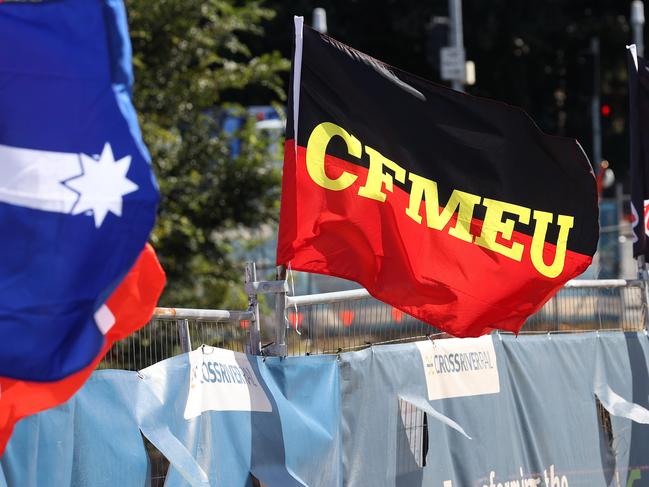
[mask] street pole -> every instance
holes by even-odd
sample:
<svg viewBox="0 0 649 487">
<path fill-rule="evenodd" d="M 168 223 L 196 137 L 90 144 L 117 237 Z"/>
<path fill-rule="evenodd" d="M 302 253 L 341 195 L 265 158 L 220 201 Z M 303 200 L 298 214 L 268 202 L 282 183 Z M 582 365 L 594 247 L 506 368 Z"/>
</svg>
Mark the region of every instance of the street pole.
<svg viewBox="0 0 649 487">
<path fill-rule="evenodd" d="M 590 41 L 590 48 L 593 66 L 593 93 L 591 101 L 592 134 L 593 140 L 593 159 L 592 164 L 596 172 L 601 171 L 600 164 L 602 160 L 602 145 L 601 130 L 600 107 L 600 47 L 599 38 L 593 37 Z"/>
<path fill-rule="evenodd" d="M 633 42 L 635 43 L 637 55 L 643 57 L 644 55 L 644 41 L 643 30 L 645 21 L 644 12 L 644 3 L 640 0 L 633 0 L 631 3 L 631 22 L 633 37 Z M 644 256 L 640 255 L 637 259 L 639 278 L 645 281 L 645 292 L 647 288 L 647 271 Z M 639 225 L 643 223 L 643 219 L 642 214 L 639 215 L 640 221 Z M 642 213 L 642 207 L 639 211 Z"/>
<path fill-rule="evenodd" d="M 633 41 L 636 45 L 638 56 L 644 57 L 644 49 L 643 30 L 645 21 L 644 10 L 644 3 L 640 0 L 635 0 L 631 2 L 631 23 L 633 35 Z"/>
<path fill-rule="evenodd" d="M 449 14 L 449 42 L 450 46 L 464 50 L 463 39 L 462 12 L 462 4 L 461 0 L 449 0 L 448 4 Z M 460 80 L 454 79 L 452 82 L 452 88 L 457 91 L 464 91 L 464 83 Z"/>
<path fill-rule="evenodd" d="M 327 32 L 327 19 L 326 10 L 323 8 L 316 8 L 313 10 L 312 23 L 312 28 L 321 33 L 326 34 Z"/>
</svg>

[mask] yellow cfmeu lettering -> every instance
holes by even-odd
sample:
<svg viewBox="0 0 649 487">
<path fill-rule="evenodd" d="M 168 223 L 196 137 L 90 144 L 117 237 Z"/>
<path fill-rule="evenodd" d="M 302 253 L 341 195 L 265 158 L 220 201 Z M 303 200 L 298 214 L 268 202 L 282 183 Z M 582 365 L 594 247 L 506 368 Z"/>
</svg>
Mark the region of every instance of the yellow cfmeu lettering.
<svg viewBox="0 0 649 487">
<path fill-rule="evenodd" d="M 516 223 L 535 226 L 529 251 L 532 264 L 540 274 L 549 278 L 557 278 L 564 270 L 569 234 L 574 225 L 574 217 L 565 215 L 556 216 L 559 229 L 554 258 L 551 264 L 546 264 L 544 256 L 548 227 L 554 220 L 554 214 L 488 198 L 454 189 L 444 207 L 440 206 L 438 186 L 436 182 L 413 173 L 408 174 L 404 168 L 369 146 L 365 146 L 365 152 L 369 158 L 369 166 L 365 183 L 358 190 L 358 196 L 385 203 L 387 196 L 386 192 L 393 192 L 394 180 L 404 184 L 407 176 L 411 184 L 408 206 L 405 210 L 406 215 L 418 224 L 422 223 L 422 201 L 425 209 L 427 227 L 437 231 L 444 231 L 453 217 L 457 215 L 456 223 L 447 230 L 448 234 L 463 241 L 473 243 L 514 260 L 520 262 L 525 251 L 524 243 L 512 241 Z M 329 122 L 324 122 L 315 127 L 307 142 L 306 155 L 307 172 L 314 182 L 325 189 L 340 191 L 348 189 L 359 177 L 345 170 L 335 180 L 327 176 L 325 164 L 326 150 L 332 138 L 340 137 L 346 145 L 349 155 L 360 159 L 363 153 L 363 144 L 355 137 L 339 126 Z M 470 232 L 475 208 L 480 203 L 486 210 L 481 232 L 475 236 Z"/>
<path fill-rule="evenodd" d="M 549 266 L 545 264 L 543 253 L 548 224 L 552 222 L 554 216 L 550 213 L 536 210 L 533 213 L 533 218 L 536 222 L 531 246 L 531 259 L 534 266 L 540 273 L 549 278 L 554 278 L 561 274 L 564 267 L 567 244 L 569 232 L 574 225 L 574 216 L 558 215 L 558 219 L 559 233 L 556 245 L 556 249 L 553 263 Z"/>
<path fill-rule="evenodd" d="M 487 208 L 481 234 L 475 239 L 475 244 L 482 246 L 520 262 L 522 258 L 524 247 L 521 243 L 513 242 L 508 246 L 497 242 L 497 238 L 500 233 L 503 240 L 510 241 L 514 230 L 515 220 L 511 218 L 507 218 L 503 219 L 503 213 L 509 213 L 518 216 L 518 221 L 524 224 L 529 224 L 531 209 L 517 205 L 487 198 L 484 198 L 482 204 Z"/>
<path fill-rule="evenodd" d="M 366 145 L 365 151 L 369 156 L 370 162 L 366 184 L 359 189 L 358 195 L 376 200 L 382 202 L 386 201 L 386 194 L 382 192 L 383 185 L 387 191 L 393 192 L 393 179 L 390 175 L 383 172 L 384 167 L 391 169 L 394 173 L 396 180 L 405 184 L 406 171 L 401 166 L 385 157 L 377 151 Z"/>
<path fill-rule="evenodd" d="M 409 179 L 412 183 L 410 194 L 409 203 L 406 214 L 416 222 L 421 223 L 420 209 L 423 198 L 425 202 L 426 222 L 428 227 L 437 230 L 443 230 L 454 214 L 458 212 L 457 222 L 454 227 L 449 229 L 449 235 L 468 242 L 473 240 L 470 230 L 472 217 L 475 205 L 480 203 L 480 196 L 457 190 L 453 191 L 445 207 L 439 212 L 440 207 L 438 190 L 436 182 L 410 172 Z"/>
<path fill-rule="evenodd" d="M 308 174 L 314 182 L 324 188 L 335 191 L 340 191 L 346 189 L 354 183 L 358 176 L 344 171 L 337 179 L 331 179 L 326 175 L 325 166 L 325 159 L 326 149 L 332 138 L 337 136 L 343 139 L 347 147 L 348 153 L 355 157 L 360 158 L 362 154 L 362 145 L 360 141 L 341 127 L 329 122 L 324 122 L 315 127 L 308 140 L 306 152 L 306 162 Z"/>
</svg>

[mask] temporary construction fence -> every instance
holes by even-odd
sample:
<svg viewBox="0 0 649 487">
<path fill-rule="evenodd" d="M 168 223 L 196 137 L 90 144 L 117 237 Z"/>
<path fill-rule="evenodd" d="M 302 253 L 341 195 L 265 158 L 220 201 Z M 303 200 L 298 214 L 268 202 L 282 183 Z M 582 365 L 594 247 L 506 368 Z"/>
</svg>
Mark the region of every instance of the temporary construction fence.
<svg viewBox="0 0 649 487">
<path fill-rule="evenodd" d="M 249 308 L 239 311 L 173 308 L 158 308 L 149 324 L 136 333 L 115 344 L 99 368 L 141 370 L 165 359 L 195 349 L 202 344 L 252 354 L 301 356 L 354 351 L 373 345 L 415 341 L 427 337 L 443 337 L 445 333 L 373 298 L 363 289 L 298 296 L 288 295 L 288 284 L 282 279 L 275 281 L 257 281 L 254 264 L 246 266 L 246 290 L 249 294 Z M 641 331 L 647 326 L 647 282 L 640 280 L 619 280 L 572 280 L 538 312 L 529 318 L 522 330 L 525 334 L 566 333 L 599 330 Z M 148 442 L 152 486 L 163 485 L 168 471 L 168 460 Z M 259 313 L 258 298 L 259 294 L 266 294 L 275 308 L 275 313 Z M 421 411 L 403 410 L 405 417 L 419 418 Z"/>
<path fill-rule="evenodd" d="M 606 485 L 598 477 L 619 476 L 617 486 L 639 476 L 647 467 L 642 455 L 647 433 L 641 425 L 627 426 L 631 401 L 644 404 L 646 382 L 641 373 L 649 362 L 646 333 L 613 334 L 571 333 L 592 330 L 643 331 L 647 326 L 647 282 L 639 280 L 571 281 L 524 325 L 523 333 L 537 334 L 519 339 L 503 334 L 474 340 L 422 340 L 415 344 L 403 342 L 444 337 L 444 333 L 369 297 L 365 289 L 303 296 L 288 296 L 285 281 L 257 281 L 252 265 L 245 279 L 250 307 L 239 311 L 159 308 L 148 326 L 112 347 L 100 368 L 115 369 L 96 374 L 71 403 L 21 422 L 0 469 L 12 485 L 20 485 L 26 471 L 48 475 L 45 462 L 56 472 L 69 470 L 79 478 L 128 479 L 131 485 L 140 478 L 153 487 L 187 485 L 185 477 L 202 472 L 224 485 L 249 485 L 245 477 L 276 480 L 266 485 L 423 485 L 488 485 L 491 480 L 505 479 L 538 484 L 543 475 L 558 485 Z M 477 392 L 458 402 L 449 385 L 431 385 L 426 369 L 460 353 L 486 369 L 474 378 L 449 376 L 449 380 L 472 383 Z M 244 414 L 223 414 L 231 410 L 211 403 L 212 399 L 189 400 L 193 390 L 222 386 L 208 398 L 234 398 L 244 379 L 219 381 L 214 366 L 228 363 L 235 369 L 255 372 L 244 401 L 252 410 Z M 252 388 L 264 383 L 274 413 L 257 415 L 268 407 L 254 402 Z M 275 313 L 260 313 L 259 294 L 275 294 Z M 455 471 L 450 449 L 469 459 L 461 472 Z M 25 466 L 22 459 L 39 444 L 38 461 Z M 489 441 L 508 446 L 513 437 L 518 442 L 500 450 L 485 447 Z M 444 397 L 431 396 L 431 390 L 452 391 Z M 488 411 L 493 421 L 486 421 L 474 411 Z M 285 472 L 311 480 L 295 483 Z M 356 352 L 369 346 L 390 343 L 394 345 Z M 578 391 L 578 400 L 573 401 L 565 391 Z M 524 397 L 523 410 L 510 408 Z M 449 375 L 455 362 L 445 361 Z M 573 421 L 576 406 L 580 408 L 577 423 Z M 207 371 L 196 367 L 198 356 Z M 208 485 L 198 476 L 194 485 Z M 366 414 L 366 404 L 372 404 L 372 414 Z M 484 454 L 470 455 L 478 446 Z M 228 483 L 235 474 L 241 483 Z M 290 355 L 283 361 L 272 355 Z M 569 455 L 579 447 L 582 455 Z M 56 440 L 61 447 L 48 448 Z"/>
<path fill-rule="evenodd" d="M 158 308 L 151 322 L 138 332 L 113 346 L 99 368 L 138 370 L 180 353 L 189 351 L 202 344 L 258 355 L 309 355 L 358 350 L 371 345 L 413 341 L 428 337 L 444 336 L 443 332 L 371 297 L 364 289 L 290 297 L 286 280 L 257 281 L 254 263 L 246 267 L 246 290 L 249 295 L 249 309 L 239 311 L 172 308 Z M 571 280 L 534 315 L 530 317 L 522 329 L 522 333 L 552 333 L 606 330 L 639 331 L 646 328 L 647 314 L 647 281 L 612 279 L 608 280 Z M 275 313 L 260 313 L 257 297 L 266 293 L 275 304 Z"/>
<path fill-rule="evenodd" d="M 0 463 L 0 485 L 47 487 L 54 485 L 118 485 L 122 487 L 248 486 L 315 487 L 498 487 L 641 487 L 649 485 L 647 447 L 649 440 L 649 338 L 646 333 L 592 332 L 519 336 L 496 334 L 475 339 L 442 339 L 372 347 L 359 351 L 308 356 L 262 357 L 204 346 L 137 371 L 107 370 L 93 374 L 82 389 L 66 403 L 20 421 Z"/>
</svg>

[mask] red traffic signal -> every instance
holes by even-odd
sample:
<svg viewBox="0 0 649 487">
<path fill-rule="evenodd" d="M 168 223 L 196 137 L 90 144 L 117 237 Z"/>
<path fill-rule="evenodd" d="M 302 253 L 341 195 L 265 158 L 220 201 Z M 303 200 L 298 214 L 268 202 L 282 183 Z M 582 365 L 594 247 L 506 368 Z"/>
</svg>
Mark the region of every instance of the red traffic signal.
<svg viewBox="0 0 649 487">
<path fill-rule="evenodd" d="M 601 115 L 604 117 L 609 117 L 611 113 L 611 109 L 610 105 L 606 104 L 602 104 L 600 109 Z"/>
</svg>

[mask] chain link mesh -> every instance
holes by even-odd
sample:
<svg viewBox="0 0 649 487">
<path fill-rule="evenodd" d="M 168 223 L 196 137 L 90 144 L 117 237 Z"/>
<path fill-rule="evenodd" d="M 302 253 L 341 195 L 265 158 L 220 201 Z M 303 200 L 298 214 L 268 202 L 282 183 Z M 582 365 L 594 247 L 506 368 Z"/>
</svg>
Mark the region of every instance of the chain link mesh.
<svg viewBox="0 0 649 487">
<path fill-rule="evenodd" d="M 284 324 L 287 328 L 288 355 L 303 355 L 333 353 L 360 349 L 373 345 L 419 340 L 429 336 L 444 335 L 441 331 L 414 318 L 389 305 L 368 297 L 344 301 L 287 308 Z M 522 333 L 576 332 L 599 330 L 639 331 L 645 328 L 646 310 L 642 284 L 619 287 L 566 287 L 544 305 L 540 311 L 530 317 L 522 329 Z M 180 337 L 183 327 L 187 327 L 193 349 L 202 344 L 243 352 L 248 351 L 250 321 L 246 320 L 217 320 L 158 317 L 151 320 L 149 324 L 127 338 L 115 344 L 98 367 L 138 370 L 183 352 Z M 263 347 L 269 345 L 276 320 L 271 315 L 262 322 Z"/>
</svg>

